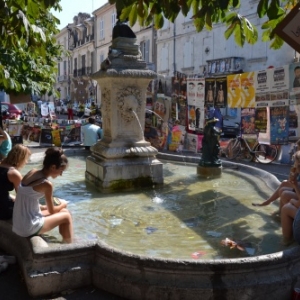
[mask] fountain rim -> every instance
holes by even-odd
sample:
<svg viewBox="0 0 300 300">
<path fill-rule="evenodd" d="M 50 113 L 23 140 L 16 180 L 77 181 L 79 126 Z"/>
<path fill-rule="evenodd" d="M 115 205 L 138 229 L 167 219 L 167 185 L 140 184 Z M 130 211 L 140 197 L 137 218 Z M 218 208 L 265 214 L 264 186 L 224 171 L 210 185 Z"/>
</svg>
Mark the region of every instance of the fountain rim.
<svg viewBox="0 0 300 300">
<path fill-rule="evenodd" d="M 119 254 L 120 255 L 142 260 L 156 261 L 159 263 L 186 263 L 190 264 L 192 263 L 197 264 L 202 263 L 209 265 L 217 262 L 220 264 L 224 263 L 228 264 L 229 260 L 233 264 L 260 263 L 267 262 L 272 258 L 275 260 L 282 259 L 286 251 L 290 251 L 297 248 L 297 246 L 292 248 L 286 249 L 282 251 L 262 255 L 239 258 L 199 259 L 200 260 L 190 259 L 167 259 L 136 254 L 113 247 L 100 240 L 93 242 L 89 241 L 81 244 L 68 244 L 60 245 L 59 250 L 60 251 L 66 250 L 67 251 L 85 248 L 88 247 L 98 246 L 105 249 L 110 252 Z M 264 182 L 272 189 L 275 189 L 280 183 L 276 176 L 268 172 L 251 166 L 229 161 L 222 161 L 222 166 L 231 169 L 237 169 L 248 174 L 255 174 L 263 178 Z M 159 152 L 156 158 L 162 159 L 164 163 L 173 162 L 184 164 L 195 165 L 199 162 L 200 156 L 171 155 L 173 154 Z M 69 157 L 80 156 L 87 156 L 86 150 L 80 149 L 74 151 L 74 149 L 64 149 L 64 153 Z M 55 247 L 51 247 L 49 248 L 40 248 L 35 254 L 46 254 L 55 251 Z M 42 158 L 39 152 L 38 161 Z M 33 154 L 32 155 L 34 159 L 37 153 Z M 28 163 L 37 163 L 31 161 Z"/>
</svg>

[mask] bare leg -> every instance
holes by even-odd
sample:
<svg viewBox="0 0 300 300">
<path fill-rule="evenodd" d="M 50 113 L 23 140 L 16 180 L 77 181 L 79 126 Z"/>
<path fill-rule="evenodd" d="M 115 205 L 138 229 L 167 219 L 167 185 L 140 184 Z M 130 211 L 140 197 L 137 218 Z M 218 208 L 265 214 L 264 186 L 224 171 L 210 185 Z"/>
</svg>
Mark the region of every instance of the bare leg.
<svg viewBox="0 0 300 300">
<path fill-rule="evenodd" d="M 290 241 L 293 237 L 293 223 L 295 216 L 297 212 L 297 208 L 293 205 L 291 203 L 287 203 L 282 207 L 281 214 L 281 220 L 282 232 L 285 243 L 286 242 Z"/>
<path fill-rule="evenodd" d="M 59 231 L 62 236 L 65 243 L 71 243 L 73 240 L 73 230 L 72 219 L 70 214 L 68 210 L 64 209 L 59 212 L 51 215 L 45 216 L 44 223 L 44 225 L 40 232 L 40 233 L 44 233 L 49 231 L 58 226 L 59 226 Z"/>
<path fill-rule="evenodd" d="M 290 190 L 287 190 L 283 191 L 280 197 L 280 210 L 281 212 L 282 207 L 286 204 L 292 199 L 296 199 L 298 198 L 296 193 Z"/>
</svg>

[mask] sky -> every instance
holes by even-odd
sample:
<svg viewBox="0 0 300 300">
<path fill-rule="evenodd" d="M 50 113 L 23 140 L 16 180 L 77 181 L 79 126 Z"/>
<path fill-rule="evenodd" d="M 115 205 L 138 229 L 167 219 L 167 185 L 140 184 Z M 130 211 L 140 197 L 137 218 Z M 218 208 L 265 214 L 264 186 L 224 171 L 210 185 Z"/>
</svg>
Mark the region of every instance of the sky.
<svg viewBox="0 0 300 300">
<path fill-rule="evenodd" d="M 73 17 L 77 15 L 80 12 L 88 13 L 92 14 L 92 12 L 102 6 L 108 2 L 108 0 L 71 0 L 73 1 L 67 0 L 61 0 L 60 3 L 62 10 L 61 12 L 53 11 L 52 12 L 60 21 L 61 24 L 57 26 L 60 30 L 68 25 L 68 24 L 73 22 Z"/>
</svg>

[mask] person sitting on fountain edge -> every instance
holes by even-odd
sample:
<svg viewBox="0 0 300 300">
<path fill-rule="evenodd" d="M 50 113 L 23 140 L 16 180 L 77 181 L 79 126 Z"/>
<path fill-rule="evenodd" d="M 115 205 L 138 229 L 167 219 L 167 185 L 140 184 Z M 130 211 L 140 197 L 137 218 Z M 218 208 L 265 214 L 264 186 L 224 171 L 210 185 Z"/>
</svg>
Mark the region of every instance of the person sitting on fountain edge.
<svg viewBox="0 0 300 300">
<path fill-rule="evenodd" d="M 53 185 L 47 178 L 51 177 L 54 179 L 63 174 L 68 165 L 68 160 L 61 148 L 55 147 L 46 149 L 42 169 L 33 169 L 26 174 L 19 185 L 13 211 L 13 224 L 12 231 L 23 237 L 30 237 L 42 234 L 49 231 L 58 226 L 59 228 L 59 232 L 62 236 L 64 243 L 72 243 L 73 239 L 73 226 L 71 214 L 67 209 L 67 201 L 61 199 L 58 204 L 54 206 Z M 45 199 L 46 205 L 40 205 L 39 201 L 43 196 Z"/>
<path fill-rule="evenodd" d="M 157 130 L 151 126 L 151 119 L 147 118 L 145 121 L 144 137 L 146 141 L 150 142 L 152 147 L 159 148 L 160 143 L 158 135 Z"/>
</svg>

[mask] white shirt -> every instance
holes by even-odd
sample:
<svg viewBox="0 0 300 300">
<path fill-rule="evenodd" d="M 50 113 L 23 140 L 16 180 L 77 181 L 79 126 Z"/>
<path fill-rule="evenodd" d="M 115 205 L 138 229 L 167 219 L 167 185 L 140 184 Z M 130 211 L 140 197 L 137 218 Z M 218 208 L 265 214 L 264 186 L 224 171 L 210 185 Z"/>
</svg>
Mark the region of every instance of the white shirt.
<svg viewBox="0 0 300 300">
<path fill-rule="evenodd" d="M 91 146 L 95 144 L 98 140 L 102 138 L 102 129 L 98 126 L 97 125 L 88 123 L 88 124 L 81 127 L 81 132 L 84 146 Z"/>
</svg>

